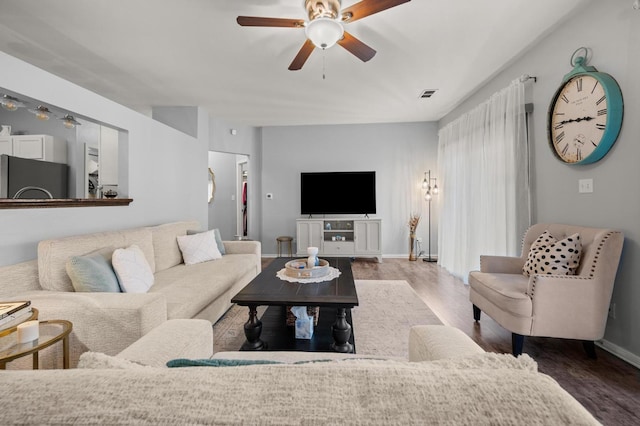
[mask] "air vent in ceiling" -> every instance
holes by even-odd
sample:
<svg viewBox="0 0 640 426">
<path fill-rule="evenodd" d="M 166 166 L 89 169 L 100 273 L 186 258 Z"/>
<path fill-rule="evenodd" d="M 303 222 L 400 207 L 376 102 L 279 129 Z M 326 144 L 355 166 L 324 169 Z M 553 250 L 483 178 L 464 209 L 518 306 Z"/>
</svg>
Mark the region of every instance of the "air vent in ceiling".
<svg viewBox="0 0 640 426">
<path fill-rule="evenodd" d="M 425 90 L 420 94 L 420 98 L 428 98 L 432 97 L 432 96 L 436 91 L 437 90 L 428 89 L 426 90 Z"/>
</svg>

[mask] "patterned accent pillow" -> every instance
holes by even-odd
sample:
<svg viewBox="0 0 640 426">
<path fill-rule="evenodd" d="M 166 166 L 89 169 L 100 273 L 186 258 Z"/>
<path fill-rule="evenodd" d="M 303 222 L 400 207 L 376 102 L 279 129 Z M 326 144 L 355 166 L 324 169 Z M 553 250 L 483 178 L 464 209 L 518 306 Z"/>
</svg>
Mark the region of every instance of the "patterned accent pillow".
<svg viewBox="0 0 640 426">
<path fill-rule="evenodd" d="M 579 265 L 582 247 L 580 236 L 578 233 L 572 235 L 560 241 L 558 241 L 546 231 L 531 245 L 526 263 L 523 268 L 524 275 L 529 276 L 532 274 L 574 275 Z"/>
<path fill-rule="evenodd" d="M 226 250 L 219 230 L 220 229 L 217 228 L 213 229 L 217 246 L 220 253 L 220 254 L 224 256 L 226 254 Z M 187 230 L 187 235 L 193 235 L 204 232 L 208 232 L 206 231 L 192 230 Z"/>
<path fill-rule="evenodd" d="M 150 266 L 142 250 L 136 244 L 129 247 L 116 249 L 113 253 L 112 258 L 112 263 L 123 292 L 134 293 L 145 293 L 154 285 L 154 276 Z"/>
<path fill-rule="evenodd" d="M 215 230 L 208 231 L 192 235 L 177 236 L 178 245 L 182 253 L 185 265 L 190 265 L 222 258 L 222 256 L 217 246 L 215 239 Z"/>
</svg>

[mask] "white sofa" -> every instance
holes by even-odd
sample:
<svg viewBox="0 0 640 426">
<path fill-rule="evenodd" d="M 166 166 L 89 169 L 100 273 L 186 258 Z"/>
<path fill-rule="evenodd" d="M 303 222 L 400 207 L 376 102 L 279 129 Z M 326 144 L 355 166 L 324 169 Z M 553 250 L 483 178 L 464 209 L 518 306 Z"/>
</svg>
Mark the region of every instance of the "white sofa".
<svg viewBox="0 0 640 426">
<path fill-rule="evenodd" d="M 229 309 L 231 298 L 261 271 L 261 249 L 259 241 L 224 241 L 226 253 L 221 259 L 192 265 L 184 265 L 176 237 L 201 228 L 199 222 L 187 221 L 125 230 L 90 234 L 43 241 L 38 244 L 38 259 L 0 268 L 0 300 L 30 300 L 39 313 L 39 320 L 66 319 L 74 323 L 70 341 L 70 366 L 75 366 L 80 355 L 87 351 L 95 351 L 113 355 L 119 352 L 168 319 L 185 318 L 202 318 L 214 323 Z M 139 245 L 154 273 L 154 284 L 147 294 L 75 292 L 65 269 L 66 262 L 72 256 L 82 255 L 106 247 L 126 247 L 134 244 Z M 51 347 L 41 355 L 41 365 L 46 368 L 61 365 L 61 351 Z"/>
<path fill-rule="evenodd" d="M 340 360 L 295 364 L 250 365 L 231 367 L 206 367 L 162 368 L 165 362 L 175 357 L 208 358 L 211 348 L 206 344 L 211 338 L 211 328 L 200 320 L 172 320 L 165 323 L 116 356 L 92 353 L 84 353 L 78 370 L 8 371 L 0 375 L 0 386 L 11 391 L 0 393 L 3 424 L 274 424 L 283 425 L 316 424 L 405 425 L 409 424 L 492 425 L 538 424 L 542 425 L 571 424 L 589 425 L 599 423 L 577 401 L 548 376 L 537 372 L 537 364 L 527 354 L 517 358 L 504 354 L 486 353 L 460 330 L 444 326 L 420 326 L 410 329 L 410 361 L 371 359 L 339 354 Z M 284 352 L 267 352 L 254 355 L 273 359 L 295 359 L 301 355 Z M 219 358 L 233 359 L 237 352 L 215 354 Z M 314 354 L 316 358 L 325 359 L 330 354 Z"/>
</svg>

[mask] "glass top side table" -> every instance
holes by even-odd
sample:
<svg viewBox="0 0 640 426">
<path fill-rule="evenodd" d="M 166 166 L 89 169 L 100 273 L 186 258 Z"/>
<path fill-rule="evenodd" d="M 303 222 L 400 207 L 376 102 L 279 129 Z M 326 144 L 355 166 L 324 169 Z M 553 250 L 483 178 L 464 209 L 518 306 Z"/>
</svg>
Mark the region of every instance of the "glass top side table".
<svg viewBox="0 0 640 426">
<path fill-rule="evenodd" d="M 9 333 L 0 338 L 0 370 L 5 369 L 7 363 L 21 357 L 29 355 L 33 355 L 33 369 L 39 369 L 38 352 L 62 340 L 63 352 L 63 369 L 69 369 L 69 335 L 72 330 L 72 322 L 65 320 L 49 320 L 39 322 L 39 338 L 30 342 L 22 343 L 18 343 L 17 336 L 17 326 L 7 330 Z"/>
</svg>

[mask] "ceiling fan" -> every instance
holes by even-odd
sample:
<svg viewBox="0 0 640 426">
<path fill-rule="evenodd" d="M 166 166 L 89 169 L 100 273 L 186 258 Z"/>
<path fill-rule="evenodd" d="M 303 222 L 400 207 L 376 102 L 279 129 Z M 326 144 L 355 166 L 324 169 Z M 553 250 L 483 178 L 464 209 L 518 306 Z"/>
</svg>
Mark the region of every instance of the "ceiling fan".
<svg viewBox="0 0 640 426">
<path fill-rule="evenodd" d="M 304 0 L 304 4 L 308 17 L 308 21 L 297 19 L 238 16 L 237 21 L 240 26 L 304 28 L 307 39 L 290 65 L 288 70 L 300 70 L 315 48 L 327 49 L 337 43 L 358 58 L 365 62 L 375 57 L 376 51 L 344 30 L 343 25 L 363 18 L 410 1 L 411 0 L 363 0 L 341 11 L 341 0 Z"/>
</svg>

